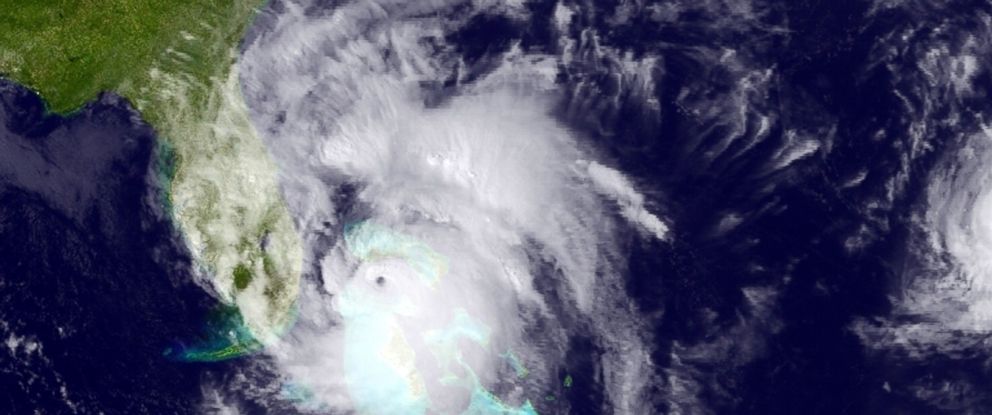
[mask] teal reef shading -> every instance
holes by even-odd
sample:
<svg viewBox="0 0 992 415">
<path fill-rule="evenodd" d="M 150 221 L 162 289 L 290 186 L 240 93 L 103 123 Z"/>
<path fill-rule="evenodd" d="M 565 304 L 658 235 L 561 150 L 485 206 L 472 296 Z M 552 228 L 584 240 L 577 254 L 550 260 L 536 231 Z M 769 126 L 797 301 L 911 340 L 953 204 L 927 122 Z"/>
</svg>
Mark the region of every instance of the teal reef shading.
<svg viewBox="0 0 992 415">
<path fill-rule="evenodd" d="M 451 371 L 450 364 L 452 359 L 459 355 L 459 347 L 458 340 L 467 339 L 483 347 L 487 347 L 490 336 L 490 329 L 483 324 L 471 318 L 464 309 L 459 308 L 454 311 L 455 315 L 452 322 L 443 329 L 429 331 L 423 334 L 424 340 L 445 370 L 445 377 L 454 376 Z"/>
<path fill-rule="evenodd" d="M 214 362 L 232 359 L 251 354 L 263 348 L 262 344 L 256 340 L 245 326 L 239 311 L 236 307 L 224 306 L 217 309 L 208 319 L 206 330 L 208 336 L 192 346 L 177 344 L 166 349 L 163 355 L 169 358 L 186 362 Z"/>
<path fill-rule="evenodd" d="M 526 377 L 529 373 L 528 369 L 522 363 L 517 355 L 511 350 L 507 350 L 506 352 L 501 355 L 509 364 L 516 374 L 517 378 L 522 378 Z"/>
<path fill-rule="evenodd" d="M 328 405 L 319 401 L 316 397 L 312 390 L 305 386 L 294 382 L 288 382 L 283 384 L 279 395 L 284 399 L 295 403 L 299 408 L 307 411 L 324 412 L 328 412 L 332 409 Z"/>
<path fill-rule="evenodd" d="M 390 231 L 388 228 L 366 221 L 345 225 L 345 241 L 350 252 L 356 257 L 365 261 L 371 261 L 387 258 L 394 258 L 403 259 L 430 287 L 438 283 L 442 275 L 447 273 L 447 260 L 425 244 L 413 237 Z"/>
<path fill-rule="evenodd" d="M 519 407 L 514 407 L 504 403 L 490 392 L 480 386 L 474 389 L 469 407 L 464 411 L 462 415 L 539 415 L 533 407 L 530 401 L 526 401 Z"/>
<path fill-rule="evenodd" d="M 461 348 L 465 340 L 489 350 L 493 330 L 468 313 L 464 308 L 434 309 L 429 315 L 447 315 L 446 319 L 435 321 L 422 321 L 420 310 L 424 307 L 440 307 L 429 302 L 403 306 L 412 300 L 405 291 L 397 294 L 404 296 L 387 303 L 377 299 L 377 290 L 364 284 L 362 279 L 353 279 L 337 298 L 337 308 L 344 320 L 345 332 L 344 366 L 349 393 L 359 414 L 404 414 L 415 415 L 433 413 L 436 409 L 425 384 L 434 382 L 463 389 L 469 394 L 469 403 L 462 413 L 466 415 L 537 415 L 529 400 L 518 407 L 505 404 L 482 385 L 472 367 L 463 360 Z M 344 238 L 348 251 L 356 258 L 365 263 L 387 260 L 400 260 L 418 275 L 413 279 L 429 292 L 440 289 L 442 279 L 448 270 L 448 260 L 420 240 L 367 221 L 346 225 Z M 436 379 L 427 377 L 416 364 L 418 351 L 431 353 L 441 370 Z M 404 321 L 432 322 L 420 332 L 410 332 Z M 515 355 L 508 353 L 518 377 L 526 376 L 526 372 Z"/>
</svg>

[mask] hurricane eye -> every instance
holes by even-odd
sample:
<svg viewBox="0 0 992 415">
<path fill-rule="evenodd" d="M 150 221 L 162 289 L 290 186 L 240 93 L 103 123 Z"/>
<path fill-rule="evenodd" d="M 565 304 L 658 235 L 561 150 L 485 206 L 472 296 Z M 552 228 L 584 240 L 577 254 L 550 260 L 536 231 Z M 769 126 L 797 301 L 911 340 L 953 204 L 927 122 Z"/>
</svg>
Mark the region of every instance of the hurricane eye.
<svg viewBox="0 0 992 415">
<path fill-rule="evenodd" d="M 386 281 L 385 277 L 380 275 L 375 280 L 376 284 L 380 286 L 384 286 Z"/>
</svg>

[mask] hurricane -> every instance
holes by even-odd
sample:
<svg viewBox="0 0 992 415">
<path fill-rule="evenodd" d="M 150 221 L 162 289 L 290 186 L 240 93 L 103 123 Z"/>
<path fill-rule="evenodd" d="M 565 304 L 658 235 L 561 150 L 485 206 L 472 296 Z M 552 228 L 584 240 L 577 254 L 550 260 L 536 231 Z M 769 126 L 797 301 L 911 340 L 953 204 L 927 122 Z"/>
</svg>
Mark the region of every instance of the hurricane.
<svg viewBox="0 0 992 415">
<path fill-rule="evenodd" d="M 458 21 L 426 17 L 441 10 L 442 3 L 351 3 L 313 14 L 307 2 L 279 2 L 261 15 L 239 61 L 243 91 L 254 123 L 279 167 L 281 188 L 304 242 L 308 268 L 299 299 L 299 314 L 295 327 L 267 351 L 299 408 L 380 413 L 532 414 L 548 407 L 568 405 L 559 398 L 572 384 L 584 381 L 567 372 L 571 338 L 583 335 L 604 346 L 595 365 L 607 381 L 609 400 L 619 413 L 645 413 L 653 398 L 648 389 L 654 378 L 649 331 L 627 298 L 621 275 L 626 266 L 619 250 L 630 237 L 666 240 L 669 226 L 653 211 L 633 182 L 600 158 L 581 134 L 556 118 L 553 111 L 561 98 L 555 83 L 557 58 L 510 50 L 496 67 L 471 80 L 442 40 Z M 423 85 L 452 84 L 441 93 Z"/>
</svg>

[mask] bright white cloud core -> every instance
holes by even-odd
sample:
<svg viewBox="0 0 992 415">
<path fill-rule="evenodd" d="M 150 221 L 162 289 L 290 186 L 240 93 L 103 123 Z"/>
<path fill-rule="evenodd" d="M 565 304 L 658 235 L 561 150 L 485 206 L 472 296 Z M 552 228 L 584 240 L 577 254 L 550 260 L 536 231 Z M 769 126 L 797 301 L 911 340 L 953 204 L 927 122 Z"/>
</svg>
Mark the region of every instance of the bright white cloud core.
<svg viewBox="0 0 992 415">
<path fill-rule="evenodd" d="M 241 60 L 243 88 L 257 126 L 280 167 L 284 192 L 315 261 L 319 261 L 324 286 L 303 286 L 298 326 L 271 351 L 301 407 L 351 409 L 364 413 L 534 413 L 531 401 L 543 400 L 561 385 L 560 374 L 570 335 L 592 336 L 604 350 L 601 364 L 611 404 L 621 413 L 636 413 L 651 381 L 646 336 L 622 288 L 624 264 L 618 252 L 620 218 L 626 218 L 650 237 L 664 238 L 669 227 L 645 208 L 644 198 L 620 172 L 596 162 L 575 136 L 548 114 L 555 102 L 554 59 L 511 52 L 495 71 L 436 106 L 426 106 L 421 84 L 450 76 L 449 52 L 425 39 L 439 40 L 445 23 L 411 16 L 424 16 L 421 6 L 360 3 L 343 6 L 323 17 L 306 17 L 301 6 L 289 5 L 247 48 Z M 332 196 L 345 183 L 358 187 L 354 202 L 365 210 L 344 220 Z M 330 247 L 322 237 L 337 228 Z"/>
</svg>

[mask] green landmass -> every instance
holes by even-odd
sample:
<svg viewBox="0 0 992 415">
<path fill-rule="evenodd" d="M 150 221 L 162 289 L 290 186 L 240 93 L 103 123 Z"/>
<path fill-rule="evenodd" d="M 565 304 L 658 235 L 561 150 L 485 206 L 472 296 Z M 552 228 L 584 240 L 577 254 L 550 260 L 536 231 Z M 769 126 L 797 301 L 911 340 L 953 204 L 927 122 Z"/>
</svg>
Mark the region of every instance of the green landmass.
<svg viewBox="0 0 992 415">
<path fill-rule="evenodd" d="M 0 74 L 37 91 L 52 112 L 66 114 L 77 110 L 106 90 L 127 98 L 163 140 L 158 153 L 159 182 L 167 192 L 162 202 L 180 227 L 202 273 L 209 276 L 226 302 L 238 305 L 250 332 L 263 341 L 270 340 L 290 322 L 297 291 L 302 257 L 299 239 L 278 191 L 275 166 L 251 124 L 240 91 L 236 64 L 238 44 L 262 0 L 62 0 L 52 1 L 0 0 Z"/>
<path fill-rule="evenodd" d="M 252 273 L 245 264 L 238 264 L 235 268 L 233 272 L 234 284 L 238 290 L 242 290 L 246 289 L 251 281 L 252 277 Z"/>
<path fill-rule="evenodd" d="M 79 108 L 102 91 L 115 91 L 130 95 L 149 78 L 149 69 L 170 66 L 202 82 L 225 70 L 230 63 L 229 49 L 236 45 L 260 0 L 183 1 L 123 0 L 61 0 L 55 1 L 1 0 L 0 8 L 0 70 L 14 79 L 37 90 L 46 100 L 54 112 L 65 113 Z M 196 42 L 183 41 L 192 38 L 201 39 Z"/>
<path fill-rule="evenodd" d="M 206 324 L 209 329 L 205 338 L 197 339 L 195 344 L 188 346 L 177 345 L 164 350 L 163 355 L 172 359 L 188 362 L 214 362 L 232 359 L 258 351 L 263 347 L 246 328 L 239 312 L 235 307 L 219 306 L 210 313 L 206 320 Z"/>
</svg>

